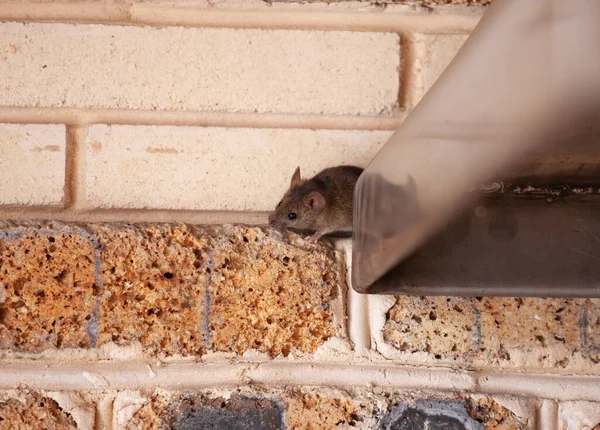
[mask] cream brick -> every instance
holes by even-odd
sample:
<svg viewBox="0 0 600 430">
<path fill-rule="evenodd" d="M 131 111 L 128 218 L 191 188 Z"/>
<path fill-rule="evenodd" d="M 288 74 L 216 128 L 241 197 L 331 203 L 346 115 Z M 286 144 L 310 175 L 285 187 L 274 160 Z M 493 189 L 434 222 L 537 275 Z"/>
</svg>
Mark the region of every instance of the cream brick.
<svg viewBox="0 0 600 430">
<path fill-rule="evenodd" d="M 57 205 L 61 203 L 64 195 L 65 165 L 65 145 L 66 131 L 64 125 L 30 125 L 0 124 L 0 205 Z"/>
<path fill-rule="evenodd" d="M 294 169 L 300 164 L 304 176 L 314 174 L 322 168 L 339 164 L 355 164 L 364 167 L 391 135 L 392 131 L 350 131 L 220 128 L 139 126 L 110 126 L 98 125 L 89 128 L 86 154 L 87 160 L 87 197 L 91 204 L 97 207 L 148 208 L 214 210 L 271 210 L 287 188 Z"/>
<path fill-rule="evenodd" d="M 3 44 L 0 48 L 0 99 L 5 106 L 64 106 L 73 107 L 298 113 L 357 114 L 389 113 L 397 103 L 399 84 L 399 39 L 396 34 L 386 33 L 270 30 L 247 30 L 167 27 L 163 28 L 33 23 L 1 23 L 0 28 Z"/>
<path fill-rule="evenodd" d="M 458 52 L 469 36 L 463 35 L 428 35 L 424 37 L 426 53 L 423 59 L 422 71 L 423 87 L 423 94 L 425 94 L 433 85 Z"/>
<path fill-rule="evenodd" d="M 600 428 L 600 403 L 580 401 L 581 402 L 567 402 L 559 404 L 559 424 L 558 428 L 562 430 L 595 430 Z"/>
</svg>

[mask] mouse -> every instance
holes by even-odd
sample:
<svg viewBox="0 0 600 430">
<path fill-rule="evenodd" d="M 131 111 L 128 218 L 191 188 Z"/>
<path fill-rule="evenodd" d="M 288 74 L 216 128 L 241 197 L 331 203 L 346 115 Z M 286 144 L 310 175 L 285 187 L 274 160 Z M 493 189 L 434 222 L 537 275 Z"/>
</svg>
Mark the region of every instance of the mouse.
<svg viewBox="0 0 600 430">
<path fill-rule="evenodd" d="M 352 231 L 353 206 L 353 196 L 356 183 L 364 169 L 356 166 L 344 165 L 324 169 L 309 179 L 302 179 L 299 165 L 292 175 L 289 187 L 275 209 L 269 217 L 269 226 L 281 231 L 288 229 L 298 231 L 308 231 L 315 232 L 308 241 L 314 244 L 323 236 L 333 233 Z"/>
</svg>

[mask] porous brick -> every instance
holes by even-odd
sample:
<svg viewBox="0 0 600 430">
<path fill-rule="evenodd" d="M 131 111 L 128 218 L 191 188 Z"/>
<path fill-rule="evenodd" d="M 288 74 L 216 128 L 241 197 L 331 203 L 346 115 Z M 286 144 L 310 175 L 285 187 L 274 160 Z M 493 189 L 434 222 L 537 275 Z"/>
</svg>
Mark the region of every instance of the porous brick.
<svg viewBox="0 0 600 430">
<path fill-rule="evenodd" d="M 296 234 L 285 240 L 279 235 L 258 228 L 234 227 L 197 228 L 183 225 L 122 225 L 87 224 L 80 227 L 65 225 L 56 230 L 34 223 L 21 227 L 5 225 L 0 231 L 0 348 L 12 350 L 34 352 L 53 347 L 93 347 L 112 342 L 118 345 L 140 344 L 145 353 L 162 356 L 199 356 L 210 350 L 242 354 L 252 349 L 274 356 L 295 351 L 312 353 L 332 336 L 344 334 L 332 311 L 341 296 L 342 266 L 337 252 L 326 244 L 310 245 Z"/>
<path fill-rule="evenodd" d="M 584 354 L 588 356 L 594 363 L 600 363 L 600 299 L 589 299 L 583 304 L 582 321 L 582 345 Z"/>
<path fill-rule="evenodd" d="M 222 390 L 217 393 L 208 391 L 193 393 L 156 392 L 147 394 L 143 406 L 138 402 L 138 409 L 126 422 L 120 421 L 121 425 L 128 430 L 171 428 L 181 429 L 204 428 L 225 428 L 233 430 L 245 430 L 250 428 L 271 429 L 317 430 L 326 429 L 358 429 L 373 416 L 374 405 L 369 402 L 360 402 L 340 393 L 322 392 L 311 389 L 307 390 L 274 388 L 242 388 L 230 390 Z M 120 402 L 118 408 L 112 413 L 119 415 L 122 409 L 129 408 L 133 403 Z"/>
<path fill-rule="evenodd" d="M 361 403 L 344 398 L 334 397 L 323 395 L 317 392 L 309 392 L 307 393 L 298 392 L 290 394 L 286 401 L 286 423 L 289 428 L 299 430 L 313 430 L 343 428 L 361 428 L 366 416 L 371 414 L 372 405 Z"/>
<path fill-rule="evenodd" d="M 349 388 L 343 391 L 322 387 L 267 387 L 247 386 L 236 388 L 190 392 L 176 392 L 159 390 L 148 392 L 122 392 L 118 394 L 113 413 L 116 425 L 127 430 L 173 428 L 222 428 L 233 429 L 264 428 L 306 430 L 339 429 L 404 429 L 411 430 L 425 428 L 476 430 L 484 429 L 505 430 L 525 430 L 535 418 L 529 404 L 525 417 L 518 417 L 512 409 L 489 397 L 462 397 L 452 393 L 424 396 L 398 391 L 388 391 L 363 387 Z M 504 403 L 522 405 L 525 399 L 513 398 L 503 398 Z M 263 420 L 261 427 L 255 424 L 259 418 Z"/>
<path fill-rule="evenodd" d="M 417 1 L 414 3 L 419 3 L 427 5 L 429 4 L 434 5 L 452 4 L 457 5 L 465 5 L 469 6 L 476 5 L 486 5 L 491 4 L 493 0 L 423 0 L 421 1 Z M 399 2 L 406 2 L 406 0 L 399 0 Z"/>
<path fill-rule="evenodd" d="M 90 127 L 87 140 L 87 197 L 92 205 L 99 207 L 152 208 L 179 209 L 271 211 L 288 187 L 294 169 L 300 165 L 303 175 L 309 176 L 326 167 L 341 164 L 354 164 L 365 167 L 391 135 L 390 131 L 347 131 L 178 127 L 132 126 L 107 126 L 100 125 Z"/>
<path fill-rule="evenodd" d="M 12 393 L 0 393 L 0 430 L 36 430 L 40 429 L 51 430 L 66 430 L 78 428 L 74 420 L 69 414 L 62 410 L 58 404 L 54 400 L 39 393 L 31 392 L 27 392 L 16 396 Z"/>
<path fill-rule="evenodd" d="M 391 33 L 347 32 L 165 27 L 161 28 L 47 23 L 24 23 L 4 22 L 0 28 L 4 43 L 0 53 L 0 99 L 5 106 L 23 106 L 189 110 L 375 115 L 390 112 L 397 102 L 399 83 L 399 36 Z"/>
<path fill-rule="evenodd" d="M 576 401 L 572 402 L 559 403 L 558 420 L 558 427 L 562 430 L 596 430 L 600 429 L 600 403 L 581 401 Z"/>
<path fill-rule="evenodd" d="M 483 425 L 486 430 L 525 430 L 526 424 L 520 421 L 512 411 L 501 405 L 489 397 L 484 397 L 479 399 L 466 398 L 466 407 L 467 411 L 472 418 Z"/>
<path fill-rule="evenodd" d="M 330 303 L 338 295 L 339 269 L 335 253 L 323 245 L 314 250 L 307 246 L 294 246 L 260 230 L 241 227 L 227 227 L 215 230 L 197 230 L 194 235 L 186 227 L 92 228 L 101 246 L 103 290 L 100 306 L 99 343 L 112 341 L 122 345 L 138 340 L 149 353 L 196 355 L 205 353 L 207 349 L 241 354 L 251 348 L 272 355 L 287 354 L 294 349 L 305 352 L 312 352 L 336 333 Z"/>
<path fill-rule="evenodd" d="M 305 352 L 313 352 L 330 337 L 336 334 L 331 307 L 331 303 L 339 294 L 340 270 L 335 253 L 329 248 L 321 244 L 316 248 L 306 244 L 293 246 L 288 243 L 278 240 L 258 229 L 247 229 L 239 228 L 222 235 L 211 256 L 210 307 L 210 343 L 216 351 L 233 351 L 241 354 L 250 349 L 265 352 L 272 356 L 280 354 L 287 355 L 293 349 Z"/>
<path fill-rule="evenodd" d="M 0 124 L 0 205 L 59 205 L 63 202 L 65 182 L 65 147 L 66 131 L 64 125 L 38 125 Z M 14 69 L 13 73 L 22 73 Z M 4 62 L 0 60 L 1 69 Z M 4 81 L 0 88 L 4 88 Z"/>
<path fill-rule="evenodd" d="M 283 412 L 280 406 L 268 399 L 249 398 L 240 396 L 234 396 L 226 400 L 222 398 L 184 398 L 175 404 L 171 404 L 167 413 L 163 418 L 170 427 L 183 430 L 192 430 L 200 428 L 219 428 L 237 430 L 252 428 L 268 430 L 284 430 L 283 421 Z"/>
<path fill-rule="evenodd" d="M 481 324 L 482 348 L 491 359 L 496 358 L 510 360 L 510 351 L 527 352 L 540 347 L 550 351 L 553 346 L 564 346 L 573 352 L 580 348 L 580 330 L 579 325 L 582 299 L 506 298 L 483 298 L 479 304 L 481 312 Z"/>
<path fill-rule="evenodd" d="M 598 308 L 595 301 L 578 299 L 508 298 L 482 298 L 474 299 L 435 297 L 419 297 L 403 296 L 396 298 L 396 302 L 387 313 L 382 335 L 387 344 L 401 352 L 428 352 L 430 358 L 444 360 L 449 358 L 461 362 L 498 363 L 519 363 L 545 360 L 546 365 L 565 367 L 569 365 L 571 357 L 582 353 L 593 361 L 597 361 L 600 354 L 598 342 Z M 519 356 L 515 361 L 513 354 Z"/>
<path fill-rule="evenodd" d="M 93 336 L 89 329 L 93 322 L 98 287 L 95 272 L 95 259 L 93 246 L 84 233 L 64 233 L 32 229 L 18 233 L 4 230 L 0 232 L 0 348 L 32 352 L 54 347 L 73 348 L 85 348 L 89 346 Z"/>
<path fill-rule="evenodd" d="M 228 429 L 234 430 L 244 428 L 245 422 L 252 418 L 263 419 L 263 423 L 269 426 L 265 428 L 276 430 L 280 429 L 283 423 L 282 412 L 275 403 L 268 399 L 258 399 L 255 395 L 254 400 L 246 396 L 237 396 L 233 392 L 234 398 L 227 398 L 208 395 L 204 393 L 155 393 L 148 396 L 144 405 L 130 417 L 127 423 L 123 423 L 127 430 L 150 429 L 156 430 L 166 427 L 173 427 L 176 423 L 184 426 L 193 422 L 198 426 L 202 426 L 201 419 L 211 418 L 215 424 L 226 425 Z M 115 413 L 120 413 L 117 409 Z"/>
<path fill-rule="evenodd" d="M 470 299 L 442 297 L 405 296 L 398 297 L 394 306 L 389 310 L 386 323 L 383 329 L 383 339 L 400 351 L 417 352 L 426 352 L 437 359 L 455 359 L 464 360 L 474 356 L 479 352 L 480 336 L 476 308 Z"/>
<path fill-rule="evenodd" d="M 401 402 L 391 408 L 387 415 L 383 417 L 380 428 L 386 430 L 406 430 L 435 428 L 440 429 L 473 430 L 481 430 L 481 425 L 470 416 L 466 411 L 464 403 L 459 401 L 418 399 L 416 402 Z"/>
<path fill-rule="evenodd" d="M 453 5 L 476 6 L 485 6 L 491 4 L 493 0 L 359 0 L 364 3 L 384 4 L 403 4 L 431 6 L 444 5 Z M 298 0 L 270 0 L 274 3 L 296 3 Z M 347 1 L 345 0 L 331 0 L 330 3 L 337 3 Z M 310 2 L 316 2 L 319 0 L 310 0 Z"/>
<path fill-rule="evenodd" d="M 504 398 L 503 402 L 511 404 L 510 408 L 499 403 L 493 398 L 484 396 L 470 397 L 464 397 L 449 395 L 434 395 L 430 397 L 395 395 L 385 395 L 388 400 L 387 412 L 381 416 L 378 428 L 389 430 L 408 430 L 429 428 L 434 429 L 479 430 L 524 430 L 531 427 L 535 412 L 532 403 L 518 398 Z M 513 406 L 525 417 L 519 416 L 512 410 Z M 522 408 L 525 404 L 525 414 Z"/>
<path fill-rule="evenodd" d="M 469 36 L 464 35 L 427 35 L 423 37 L 425 48 L 425 54 L 422 61 L 423 94 L 429 90 L 437 80 L 458 52 Z M 436 3 L 446 3 L 449 1 L 441 0 Z"/>
<path fill-rule="evenodd" d="M 137 340 L 146 352 L 168 355 L 197 355 L 205 352 L 205 311 L 208 274 L 207 269 L 211 240 L 209 236 L 195 237 L 185 226 L 89 226 L 99 243 L 101 260 L 101 276 L 103 284 L 98 324 L 98 340 L 100 344 L 112 341 L 117 344 L 127 344 Z"/>
</svg>

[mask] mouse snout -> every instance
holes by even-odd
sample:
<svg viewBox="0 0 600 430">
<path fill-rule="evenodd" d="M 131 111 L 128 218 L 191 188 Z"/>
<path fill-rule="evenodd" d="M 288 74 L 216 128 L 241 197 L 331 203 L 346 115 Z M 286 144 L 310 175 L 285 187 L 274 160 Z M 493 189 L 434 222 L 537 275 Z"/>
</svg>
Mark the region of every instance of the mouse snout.
<svg viewBox="0 0 600 430">
<path fill-rule="evenodd" d="M 268 226 L 272 229 L 277 230 L 281 230 L 285 229 L 285 223 L 281 221 L 282 220 L 278 218 L 275 213 L 272 213 L 269 217 L 268 222 Z"/>
</svg>

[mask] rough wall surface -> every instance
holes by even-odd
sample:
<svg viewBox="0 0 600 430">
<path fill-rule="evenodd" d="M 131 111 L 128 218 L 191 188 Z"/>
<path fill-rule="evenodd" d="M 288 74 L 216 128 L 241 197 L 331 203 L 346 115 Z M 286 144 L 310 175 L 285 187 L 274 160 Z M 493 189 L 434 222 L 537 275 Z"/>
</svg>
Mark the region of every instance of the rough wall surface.
<svg viewBox="0 0 600 430">
<path fill-rule="evenodd" d="M 600 300 L 359 296 L 349 288 L 348 239 L 310 244 L 303 235 L 274 233 L 264 226 L 267 212 L 278 202 L 297 164 L 307 176 L 335 163 L 365 166 L 443 72 L 481 17 L 488 1 L 298 2 L 163 0 L 53 2 L 24 0 L 0 3 L 0 365 L 0 429 L 426 429 L 599 429 L 600 423 Z"/>
<path fill-rule="evenodd" d="M 16 227 L 5 225 L 1 239 L 2 285 L 0 344 L 5 351 L 39 352 L 51 349 L 99 347 L 107 343 L 119 345 L 139 344 L 144 352 L 157 356 L 200 356 L 212 350 L 241 354 L 251 349 L 273 356 L 314 351 L 331 337 L 343 331 L 333 320 L 334 301 L 340 301 L 343 269 L 335 252 L 321 244 L 292 246 L 256 228 L 228 227 L 199 229 L 180 225 L 163 225 L 149 226 L 32 224 Z"/>
</svg>

